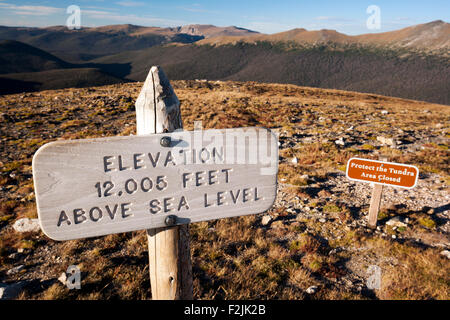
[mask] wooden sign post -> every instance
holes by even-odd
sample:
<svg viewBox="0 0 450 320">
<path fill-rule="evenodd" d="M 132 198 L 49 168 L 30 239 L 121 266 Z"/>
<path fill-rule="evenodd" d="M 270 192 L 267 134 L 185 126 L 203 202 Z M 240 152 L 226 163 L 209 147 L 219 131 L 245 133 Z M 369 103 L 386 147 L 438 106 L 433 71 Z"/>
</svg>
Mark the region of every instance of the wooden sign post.
<svg viewBox="0 0 450 320">
<path fill-rule="evenodd" d="M 383 187 L 383 185 L 378 184 L 374 184 L 372 191 L 369 210 L 368 217 L 368 223 L 369 227 L 374 228 L 372 229 L 376 228 L 381 202 Z"/>
<path fill-rule="evenodd" d="M 351 158 L 347 164 L 346 175 L 348 179 L 355 181 L 373 183 L 374 185 L 369 210 L 368 223 L 371 228 L 376 228 L 377 220 L 380 207 L 383 186 L 392 186 L 410 189 L 415 187 L 418 181 L 419 171 L 417 167 L 409 165 L 393 163 L 384 161 L 380 161 L 356 158 Z"/>
<path fill-rule="evenodd" d="M 39 221 L 43 232 L 53 240 L 70 240 L 138 230 L 147 230 L 149 251 L 149 263 L 152 294 L 152 299 L 192 299 L 192 271 L 191 267 L 188 223 L 260 213 L 269 209 L 275 201 L 278 165 L 278 139 L 271 131 L 263 128 L 242 128 L 215 130 L 182 131 L 179 102 L 168 80 L 160 68 L 152 67 L 136 102 L 137 136 L 115 137 L 51 142 L 41 147 L 33 157 L 33 175 Z"/>
<path fill-rule="evenodd" d="M 153 300 L 192 300 L 193 296 L 192 279 L 192 270 L 189 239 L 189 226 L 186 225 L 154 229 L 147 229 L 149 256 L 149 267 L 152 295 Z M 163 71 L 157 67 L 152 67 L 146 79 L 136 102 L 136 112 L 137 134 L 144 135 L 171 132 L 183 129 L 180 107 L 180 103 Z"/>
</svg>

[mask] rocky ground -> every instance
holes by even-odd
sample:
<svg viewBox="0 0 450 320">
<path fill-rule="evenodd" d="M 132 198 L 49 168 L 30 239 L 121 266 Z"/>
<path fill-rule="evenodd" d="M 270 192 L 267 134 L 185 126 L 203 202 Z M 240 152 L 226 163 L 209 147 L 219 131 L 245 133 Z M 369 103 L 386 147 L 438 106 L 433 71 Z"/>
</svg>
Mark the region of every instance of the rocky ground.
<svg viewBox="0 0 450 320">
<path fill-rule="evenodd" d="M 282 85 L 232 82 L 174 81 L 173 85 L 182 105 L 182 116 L 185 129 L 192 130 L 194 121 L 203 121 L 203 128 L 225 128 L 247 126 L 264 126 L 279 133 L 280 153 L 278 196 L 274 208 L 258 215 L 191 224 L 190 228 L 194 281 L 194 298 L 202 299 L 448 299 L 450 266 L 449 258 L 450 242 L 450 174 L 449 169 L 450 109 L 445 106 L 368 94 Z M 40 232 L 37 226 L 31 167 L 32 156 L 41 145 L 54 140 L 135 134 L 134 103 L 142 84 L 137 83 L 82 89 L 69 89 L 0 96 L 1 139 L 0 160 L 0 294 L 1 298 L 36 299 L 149 299 L 148 257 L 145 232 L 134 232 L 90 239 L 61 242 L 52 241 Z M 346 180 L 345 167 L 348 159 L 355 156 L 376 159 L 387 157 L 389 161 L 415 165 L 421 170 L 418 185 L 412 190 L 384 187 L 377 230 L 367 228 L 367 217 L 372 185 Z M 81 269 L 82 286 L 80 290 L 68 290 L 61 276 L 71 264 Z M 371 275 L 372 266 L 380 267 L 381 286 L 374 288 L 367 283 Z"/>
</svg>

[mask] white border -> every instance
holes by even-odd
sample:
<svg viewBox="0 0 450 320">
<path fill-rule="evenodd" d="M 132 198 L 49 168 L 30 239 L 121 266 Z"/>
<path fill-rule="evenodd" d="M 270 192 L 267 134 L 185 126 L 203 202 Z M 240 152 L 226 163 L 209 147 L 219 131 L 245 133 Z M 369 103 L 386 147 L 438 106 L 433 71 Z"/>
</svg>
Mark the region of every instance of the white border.
<svg viewBox="0 0 450 320">
<path fill-rule="evenodd" d="M 347 163 L 346 166 L 346 176 L 348 180 L 355 181 L 383 185 L 393 187 L 397 187 L 407 189 L 412 189 L 416 187 L 418 181 L 419 175 L 419 170 L 416 166 L 404 164 L 390 162 L 375 160 L 360 158 L 350 158 Z M 413 168 L 417 170 L 417 173 L 414 185 L 411 187 L 407 187 L 396 185 L 386 183 L 382 183 L 364 180 L 358 179 L 350 178 L 348 174 L 349 164 L 352 160 L 358 160 L 376 162 L 376 163 L 391 164 L 395 165 L 408 167 Z"/>
</svg>

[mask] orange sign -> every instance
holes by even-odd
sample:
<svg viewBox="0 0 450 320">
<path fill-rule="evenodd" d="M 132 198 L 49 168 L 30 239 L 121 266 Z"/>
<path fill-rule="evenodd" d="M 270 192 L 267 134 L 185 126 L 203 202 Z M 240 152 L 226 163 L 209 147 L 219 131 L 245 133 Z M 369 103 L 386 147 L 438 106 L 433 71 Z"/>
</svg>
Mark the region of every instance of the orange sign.
<svg viewBox="0 0 450 320">
<path fill-rule="evenodd" d="M 367 182 L 410 189 L 416 186 L 419 174 L 418 168 L 414 166 L 402 164 L 357 158 L 352 158 L 348 161 L 346 175 L 348 179 L 356 181 Z"/>
</svg>

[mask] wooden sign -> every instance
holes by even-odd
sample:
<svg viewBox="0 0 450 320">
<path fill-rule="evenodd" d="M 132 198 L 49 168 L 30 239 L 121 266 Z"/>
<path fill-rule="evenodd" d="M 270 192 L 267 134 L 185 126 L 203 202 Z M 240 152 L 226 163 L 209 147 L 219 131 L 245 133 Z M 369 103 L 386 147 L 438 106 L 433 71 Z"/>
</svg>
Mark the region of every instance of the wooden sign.
<svg viewBox="0 0 450 320">
<path fill-rule="evenodd" d="M 348 179 L 356 181 L 367 182 L 384 185 L 411 189 L 415 187 L 418 181 L 419 171 L 417 167 L 409 165 L 380 161 L 356 158 L 353 158 L 348 161 L 346 173 Z"/>
<path fill-rule="evenodd" d="M 194 131 L 178 131 L 172 133 L 51 142 L 38 149 L 33 159 L 33 174 L 39 220 L 44 233 L 54 240 L 69 240 L 144 229 L 151 229 L 221 218 L 260 213 L 269 209 L 275 201 L 278 165 L 278 138 L 270 131 L 263 128 Z"/>
<path fill-rule="evenodd" d="M 371 198 L 368 216 L 368 224 L 372 229 L 376 228 L 381 202 L 383 186 L 390 186 L 406 188 L 413 188 L 416 186 L 419 174 L 418 168 L 414 166 L 387 162 L 387 157 L 382 157 L 381 161 L 355 158 L 351 158 L 347 164 L 346 175 L 348 179 L 363 182 L 374 183 Z"/>
</svg>

